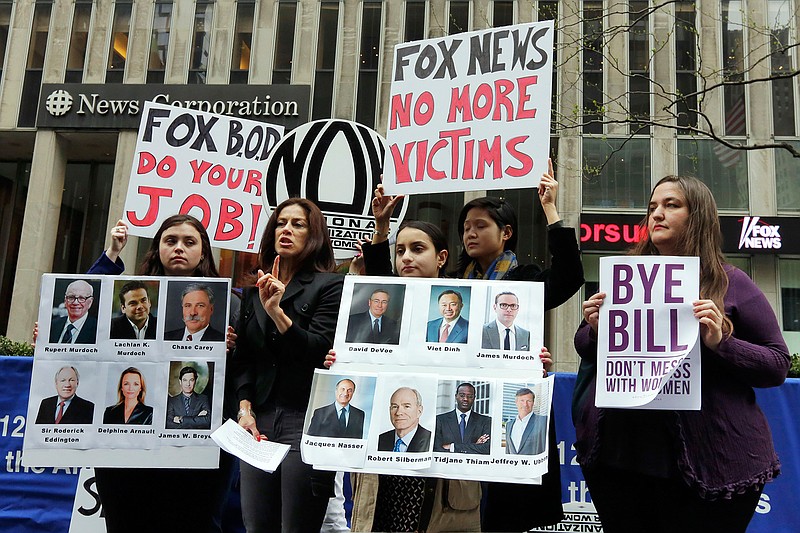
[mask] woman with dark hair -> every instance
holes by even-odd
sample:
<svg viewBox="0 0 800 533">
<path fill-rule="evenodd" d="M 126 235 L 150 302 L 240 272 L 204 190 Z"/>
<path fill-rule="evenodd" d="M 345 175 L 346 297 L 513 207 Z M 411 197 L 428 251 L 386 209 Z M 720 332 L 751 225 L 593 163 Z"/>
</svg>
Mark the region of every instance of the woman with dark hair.
<svg viewBox="0 0 800 533">
<path fill-rule="evenodd" d="M 235 464 L 234 457 L 221 450 L 219 469 L 95 468 L 95 474 L 98 493 L 103 506 L 106 527 L 109 532 L 136 532 L 153 529 L 221 532 L 222 513 L 232 481 Z M 174 215 L 167 218 L 158 229 L 138 270 L 139 275 L 219 277 L 213 258 L 209 237 L 205 229 L 197 219 L 189 215 Z M 120 219 L 111 231 L 111 245 L 90 268 L 89 273 L 119 275 L 126 269 L 119 255 L 127 243 L 127 225 Z M 231 321 L 238 317 L 239 300 L 233 296 L 230 300 Z M 229 325 L 226 339 L 230 354 L 236 335 Z M 223 416 L 230 417 L 235 408 L 223 408 Z M 175 487 L 195 487 L 199 490 L 175 490 Z M 176 513 L 174 509 L 192 509 L 187 513 Z"/>
<path fill-rule="evenodd" d="M 505 200 L 492 197 L 477 198 L 467 203 L 461 210 L 457 228 L 463 244 L 456 275 L 461 278 L 477 279 L 544 282 L 544 310 L 556 308 L 575 294 L 584 282 L 582 265 L 574 229 L 563 224 L 557 210 L 556 203 L 559 183 L 554 178 L 552 162 L 548 159 L 548 172 L 542 175 L 537 193 L 548 224 L 548 242 L 552 256 L 550 268 L 542 270 L 538 265 L 519 265 L 515 254 L 518 232 L 517 218 L 513 207 Z M 551 409 L 548 441 L 549 445 L 548 470 L 543 477 L 541 486 L 505 483 L 487 483 L 482 525 L 484 531 L 518 531 L 554 524 L 563 519 L 563 508 L 561 500 L 560 466 L 555 429 L 554 414 Z M 528 501 L 532 504 L 521 508 L 516 504 L 520 501 Z"/>
<path fill-rule="evenodd" d="M 692 303 L 700 329 L 702 378 L 700 411 L 679 411 L 595 408 L 598 316 L 606 293 L 596 293 L 583 303 L 584 320 L 575 335 L 575 346 L 582 360 L 578 379 L 586 386 L 576 389 L 573 400 L 577 456 L 605 531 L 612 533 L 640 530 L 644 522 L 652 532 L 703 531 L 726 533 L 744 532 L 752 517 L 765 483 L 780 473 L 780 467 L 766 419 L 756 403 L 753 387 L 779 386 L 784 380 L 791 360 L 775 315 L 765 296 L 746 274 L 726 262 L 721 250 L 722 239 L 715 199 L 706 185 L 694 177 L 665 176 L 652 190 L 647 215 L 641 225 L 645 237 L 631 250 L 631 254 L 696 256 L 700 258 L 700 299 Z"/>
<path fill-rule="evenodd" d="M 282 202 L 270 217 L 261 240 L 258 272 L 255 286 L 244 290 L 242 315 L 237 326 L 238 337 L 233 370 L 239 404 L 238 423 L 257 437 L 263 434 L 272 441 L 291 445 L 291 449 L 279 468 L 271 474 L 241 463 L 241 489 L 243 518 L 248 532 L 277 531 L 300 532 L 319 531 L 333 487 L 334 473 L 315 470 L 301 461 L 300 441 L 315 368 L 322 368 L 326 353 L 332 347 L 342 290 L 343 276 L 334 273 L 335 262 L 324 216 L 316 205 L 306 199 L 294 198 Z"/>
<path fill-rule="evenodd" d="M 141 371 L 134 367 L 129 367 L 123 371 L 120 376 L 117 388 L 118 399 L 116 404 L 105 409 L 103 420 L 103 424 L 128 424 L 151 425 L 153 418 L 153 408 L 144 404 L 146 393 L 146 384 Z"/>
</svg>

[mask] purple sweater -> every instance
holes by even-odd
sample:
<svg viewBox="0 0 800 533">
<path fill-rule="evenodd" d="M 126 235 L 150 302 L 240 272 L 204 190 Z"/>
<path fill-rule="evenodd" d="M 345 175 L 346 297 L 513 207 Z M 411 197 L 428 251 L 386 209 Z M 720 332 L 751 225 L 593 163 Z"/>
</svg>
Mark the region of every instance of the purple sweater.
<svg viewBox="0 0 800 533">
<path fill-rule="evenodd" d="M 763 484 L 779 474 L 780 463 L 774 449 L 770 430 L 764 415 L 756 403 L 753 387 L 779 386 L 785 379 L 790 363 L 789 353 L 774 313 L 764 295 L 746 274 L 727 264 L 729 284 L 724 300 L 725 312 L 733 324 L 733 336 L 724 339 L 715 352 L 702 345 L 701 353 L 702 375 L 702 407 L 700 411 L 658 411 L 599 409 L 594 406 L 596 374 L 592 378 L 585 401 L 579 407 L 576 425 L 578 460 L 583 467 L 590 467 L 598 461 L 618 466 L 622 457 L 615 448 L 620 447 L 630 452 L 627 468 L 642 473 L 680 477 L 704 499 L 728 498 L 734 493 L 740 493 L 751 487 Z M 584 322 L 575 334 L 575 346 L 584 363 L 597 361 L 597 342 L 590 335 L 591 328 Z M 605 426 L 613 426 L 616 431 L 604 431 Z M 638 428 L 625 434 L 625 428 Z"/>
</svg>

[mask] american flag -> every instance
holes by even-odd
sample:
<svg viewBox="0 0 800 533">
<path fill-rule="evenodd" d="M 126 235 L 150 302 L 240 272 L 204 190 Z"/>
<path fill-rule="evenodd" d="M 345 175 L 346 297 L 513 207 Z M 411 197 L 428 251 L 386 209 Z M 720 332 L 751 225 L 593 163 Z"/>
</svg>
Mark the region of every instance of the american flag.
<svg viewBox="0 0 800 533">
<path fill-rule="evenodd" d="M 738 135 L 744 135 L 746 131 L 745 97 L 743 92 L 733 105 L 728 111 L 725 118 L 725 136 Z M 739 150 L 732 149 L 720 143 L 716 143 L 712 149 L 720 161 L 724 168 L 731 168 L 738 164 L 742 152 Z"/>
</svg>

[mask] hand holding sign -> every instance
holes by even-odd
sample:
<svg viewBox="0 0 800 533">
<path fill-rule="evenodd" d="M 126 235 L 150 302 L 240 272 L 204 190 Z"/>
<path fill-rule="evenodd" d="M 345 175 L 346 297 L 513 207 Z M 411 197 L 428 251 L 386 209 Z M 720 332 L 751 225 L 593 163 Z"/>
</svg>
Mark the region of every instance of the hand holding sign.
<svg viewBox="0 0 800 533">
<path fill-rule="evenodd" d="M 375 219 L 375 233 L 372 240 L 374 245 L 387 239 L 390 226 L 390 219 L 395 207 L 404 197 L 403 195 L 390 196 L 385 194 L 383 185 L 379 184 L 374 192 L 374 197 L 371 204 L 373 215 Z"/>
<path fill-rule="evenodd" d="M 694 316 L 700 321 L 700 332 L 701 338 L 704 344 L 713 351 L 716 351 L 722 339 L 722 329 L 724 321 L 722 314 L 713 300 L 704 299 L 693 302 L 693 306 Z"/>
<path fill-rule="evenodd" d="M 588 300 L 583 302 L 583 314 L 584 318 L 591 328 L 596 339 L 597 334 L 598 322 L 600 307 L 603 303 L 607 293 L 599 292 L 591 296 Z"/>
</svg>

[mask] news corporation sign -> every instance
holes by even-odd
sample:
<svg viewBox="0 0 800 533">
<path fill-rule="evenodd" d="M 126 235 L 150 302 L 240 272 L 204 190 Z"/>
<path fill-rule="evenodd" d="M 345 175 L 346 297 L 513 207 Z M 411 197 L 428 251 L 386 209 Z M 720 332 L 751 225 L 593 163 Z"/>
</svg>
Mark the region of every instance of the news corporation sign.
<svg viewBox="0 0 800 533">
<path fill-rule="evenodd" d="M 43 84 L 41 90 L 36 125 L 40 128 L 65 129 L 138 129 L 144 102 L 149 101 L 190 109 L 282 125 L 288 130 L 307 122 L 310 114 L 310 86 L 304 85 L 174 85 L 152 84 Z"/>
</svg>

